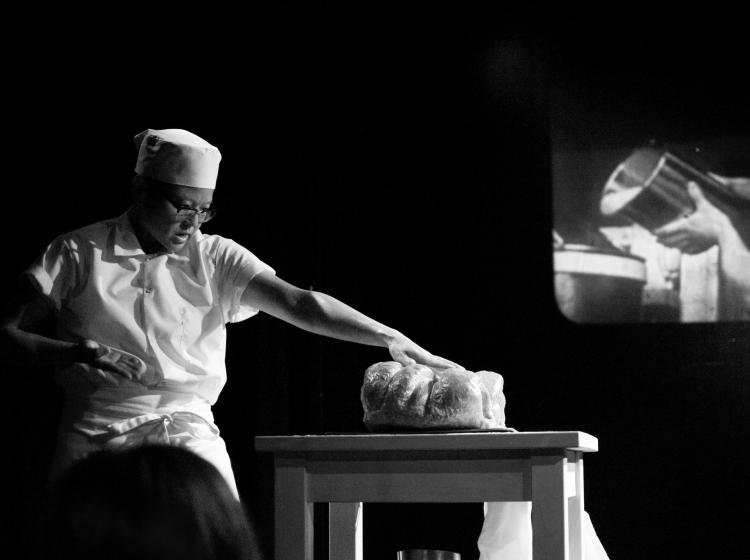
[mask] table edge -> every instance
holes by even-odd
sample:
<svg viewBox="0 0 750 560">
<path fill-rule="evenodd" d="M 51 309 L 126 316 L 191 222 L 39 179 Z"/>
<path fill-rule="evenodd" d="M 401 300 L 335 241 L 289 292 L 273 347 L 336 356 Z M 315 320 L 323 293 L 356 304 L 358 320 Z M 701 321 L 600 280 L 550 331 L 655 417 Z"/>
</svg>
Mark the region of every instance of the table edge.
<svg viewBox="0 0 750 560">
<path fill-rule="evenodd" d="M 517 450 L 567 449 L 584 452 L 598 452 L 598 438 L 582 431 L 537 431 L 531 432 L 487 433 L 433 434 L 428 433 L 418 434 L 411 433 L 397 434 L 348 434 L 255 436 L 255 449 L 260 452 L 283 453 L 300 453 L 324 451 L 352 452 L 385 450 L 389 451 L 476 450 L 480 449 Z"/>
</svg>

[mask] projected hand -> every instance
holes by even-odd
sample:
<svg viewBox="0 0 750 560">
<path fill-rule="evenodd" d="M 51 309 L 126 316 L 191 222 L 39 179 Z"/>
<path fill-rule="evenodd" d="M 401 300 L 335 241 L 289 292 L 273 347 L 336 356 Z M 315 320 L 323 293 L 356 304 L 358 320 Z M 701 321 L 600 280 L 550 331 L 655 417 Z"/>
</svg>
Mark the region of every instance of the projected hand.
<svg viewBox="0 0 750 560">
<path fill-rule="evenodd" d="M 717 244 L 722 227 L 729 223 L 729 217 L 706 199 L 701 190 L 695 183 L 689 182 L 687 186 L 688 192 L 694 203 L 696 208 L 692 214 L 664 226 L 654 232 L 658 242 L 668 247 L 676 248 L 687 254 L 696 254 L 704 251 Z"/>
</svg>

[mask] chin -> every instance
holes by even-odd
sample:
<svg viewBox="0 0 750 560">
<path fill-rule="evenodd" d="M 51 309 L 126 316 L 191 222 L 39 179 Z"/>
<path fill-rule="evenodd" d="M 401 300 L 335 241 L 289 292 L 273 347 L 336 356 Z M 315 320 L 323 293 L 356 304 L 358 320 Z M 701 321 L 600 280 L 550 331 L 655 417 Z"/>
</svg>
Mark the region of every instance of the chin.
<svg viewBox="0 0 750 560">
<path fill-rule="evenodd" d="M 167 249 L 174 252 L 178 252 L 185 248 L 187 244 L 190 239 L 190 235 L 182 240 L 178 239 L 172 236 L 165 240 L 164 244 Z"/>
</svg>

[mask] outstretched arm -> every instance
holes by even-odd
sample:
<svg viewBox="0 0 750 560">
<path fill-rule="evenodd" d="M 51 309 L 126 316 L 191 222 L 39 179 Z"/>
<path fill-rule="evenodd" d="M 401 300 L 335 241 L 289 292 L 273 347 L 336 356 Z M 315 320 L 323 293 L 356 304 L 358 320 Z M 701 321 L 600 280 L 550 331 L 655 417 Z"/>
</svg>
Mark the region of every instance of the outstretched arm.
<svg viewBox="0 0 750 560">
<path fill-rule="evenodd" d="M 288 283 L 269 272 L 264 272 L 257 275 L 249 284 L 242 296 L 243 302 L 307 331 L 337 339 L 375 346 L 386 347 L 394 360 L 406 365 L 417 363 L 439 368 L 458 367 L 455 363 L 432 354 L 415 343 L 401 333 L 368 317 L 333 297 L 316 291 L 300 289 Z"/>
</svg>

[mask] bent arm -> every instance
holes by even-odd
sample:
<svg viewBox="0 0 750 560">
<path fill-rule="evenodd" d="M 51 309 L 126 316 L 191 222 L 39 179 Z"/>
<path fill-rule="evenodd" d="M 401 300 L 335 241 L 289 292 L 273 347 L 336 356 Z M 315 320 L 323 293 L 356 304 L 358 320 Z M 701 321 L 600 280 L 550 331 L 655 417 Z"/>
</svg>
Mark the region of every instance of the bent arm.
<svg viewBox="0 0 750 560">
<path fill-rule="evenodd" d="M 131 379 L 137 378 L 143 366 L 139 358 L 123 354 L 122 352 L 91 340 L 86 339 L 78 342 L 63 341 L 43 335 L 39 331 L 44 322 L 51 317 L 52 310 L 48 301 L 25 282 L 16 297 L 11 300 L 3 311 L 0 321 L 0 364 L 32 368 L 37 368 L 54 365 L 65 366 L 77 362 L 85 363 L 100 369 L 118 374 Z"/>
<path fill-rule="evenodd" d="M 81 348 L 79 344 L 51 338 L 38 333 L 41 326 L 50 316 L 52 312 L 47 301 L 29 286 L 24 285 L 18 294 L 7 305 L 2 314 L 0 337 L 0 362 L 6 365 L 13 365 L 25 367 L 39 367 L 70 363 L 81 359 Z"/>
<path fill-rule="evenodd" d="M 435 367 L 457 367 L 454 363 L 429 353 L 398 331 L 374 320 L 335 298 L 320 292 L 298 288 L 288 283 L 269 272 L 262 272 L 251 281 L 245 290 L 242 297 L 243 302 L 309 332 L 341 340 L 363 344 L 388 348 L 393 358 L 405 365 L 417 362 Z"/>
</svg>

